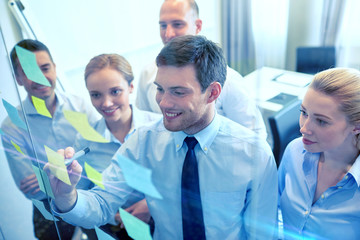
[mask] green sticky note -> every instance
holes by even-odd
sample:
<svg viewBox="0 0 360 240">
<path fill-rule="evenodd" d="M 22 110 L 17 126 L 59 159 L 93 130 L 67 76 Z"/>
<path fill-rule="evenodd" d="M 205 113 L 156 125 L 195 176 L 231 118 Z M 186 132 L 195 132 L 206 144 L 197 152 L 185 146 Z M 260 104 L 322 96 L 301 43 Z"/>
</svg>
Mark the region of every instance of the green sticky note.
<svg viewBox="0 0 360 240">
<path fill-rule="evenodd" d="M 99 228 L 95 226 L 94 229 L 95 227 L 95 231 L 97 236 L 99 240 L 116 240 L 108 234 L 103 231 Z"/>
<path fill-rule="evenodd" d="M 84 139 L 91 141 L 105 143 L 109 142 L 95 130 L 90 126 L 86 115 L 87 114 L 67 110 L 63 110 L 65 118 L 70 122 L 70 123 L 81 135 Z"/>
<path fill-rule="evenodd" d="M 11 140 L 12 145 L 13 145 L 18 152 L 24 155 L 25 155 L 22 151 L 20 147 L 15 143 Z"/>
<path fill-rule="evenodd" d="M 52 221 L 55 219 L 55 221 L 58 221 L 58 219 L 54 217 L 53 216 L 46 208 L 43 202 L 35 199 L 31 199 L 34 205 L 37 209 L 41 212 L 45 219 Z"/>
<path fill-rule="evenodd" d="M 47 117 L 52 118 L 51 114 L 50 113 L 47 108 L 44 100 L 36 97 L 34 96 L 30 96 L 32 97 L 32 101 L 34 106 L 38 113 L 42 115 Z"/>
<path fill-rule="evenodd" d="M 45 145 L 44 145 L 47 157 L 50 164 L 50 169 L 53 174 L 60 180 L 69 185 L 71 185 L 70 179 L 68 174 L 66 166 L 64 162 L 64 157 L 59 154 L 51 149 Z"/>
<path fill-rule="evenodd" d="M 3 104 L 9 116 L 9 117 L 14 124 L 19 127 L 25 129 L 23 130 L 27 130 L 26 123 L 25 125 L 24 121 L 20 118 L 18 110 L 12 105 L 6 101 L 7 100 L 2 99 Z"/>
<path fill-rule="evenodd" d="M 102 174 L 100 173 L 95 169 L 85 162 L 85 171 L 89 180 L 90 180 L 94 183 L 99 186 L 103 189 L 105 189 L 104 184 L 103 186 Z"/>
<path fill-rule="evenodd" d="M 46 194 L 50 197 L 54 199 L 55 199 L 54 194 L 53 194 L 49 179 L 46 173 L 41 169 L 33 165 L 32 166 L 32 167 L 34 171 L 38 181 L 40 190 Z"/>
<path fill-rule="evenodd" d="M 51 86 L 48 80 L 47 80 L 37 64 L 36 57 L 36 55 L 32 52 L 21 47 L 17 46 L 15 46 L 16 52 L 21 66 L 27 78 L 36 83 L 50 87 Z"/>
<path fill-rule="evenodd" d="M 137 240 L 151 240 L 152 238 L 150 233 L 150 229 L 149 225 L 140 220 L 121 208 L 119 208 L 120 215 L 123 222 L 125 226 L 125 228 L 129 236 Z"/>
</svg>

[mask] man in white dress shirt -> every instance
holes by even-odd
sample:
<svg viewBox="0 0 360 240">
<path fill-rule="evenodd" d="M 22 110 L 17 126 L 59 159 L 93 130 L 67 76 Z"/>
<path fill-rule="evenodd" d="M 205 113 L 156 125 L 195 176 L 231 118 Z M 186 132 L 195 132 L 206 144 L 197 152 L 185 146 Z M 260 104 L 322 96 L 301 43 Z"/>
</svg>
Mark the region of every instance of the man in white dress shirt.
<svg viewBox="0 0 360 240">
<path fill-rule="evenodd" d="M 216 108 L 218 113 L 254 131 L 260 136 L 266 139 L 267 135 L 265 125 L 261 114 L 255 103 L 247 94 L 244 86 L 245 82 L 240 74 L 229 67 L 227 67 L 226 83 L 223 88 L 220 96 L 216 102 Z M 199 11 L 198 6 L 194 0 L 165 0 L 160 10 L 160 18 L 159 22 L 160 28 L 160 35 L 164 44 L 166 44 L 175 37 L 186 35 L 195 35 L 199 34 L 202 28 L 202 21 L 199 17 Z M 160 113 L 160 109 L 155 100 L 156 88 L 154 82 L 157 71 L 155 61 L 145 67 L 142 72 L 139 80 L 136 104 L 139 109 L 149 111 Z"/>
</svg>

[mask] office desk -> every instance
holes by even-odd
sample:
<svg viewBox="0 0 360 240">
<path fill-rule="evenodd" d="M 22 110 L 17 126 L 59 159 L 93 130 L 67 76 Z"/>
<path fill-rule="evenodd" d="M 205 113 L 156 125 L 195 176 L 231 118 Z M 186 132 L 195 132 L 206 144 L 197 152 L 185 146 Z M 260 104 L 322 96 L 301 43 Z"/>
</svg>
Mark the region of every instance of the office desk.
<svg viewBox="0 0 360 240">
<path fill-rule="evenodd" d="M 267 140 L 271 147 L 273 142 L 272 135 L 268 123 L 268 118 L 290 102 L 297 98 L 302 99 L 307 89 L 308 84 L 312 81 L 313 75 L 295 72 L 279 69 L 267 67 L 263 67 L 258 69 L 244 77 L 247 90 L 250 96 L 255 100 L 261 111 L 264 119 L 268 134 Z"/>
<path fill-rule="evenodd" d="M 279 69 L 267 67 L 263 67 L 258 69 L 244 77 L 248 91 L 251 97 L 256 100 L 257 103 L 260 108 L 270 110 L 275 112 L 281 109 L 286 102 L 286 100 L 283 105 L 277 101 L 273 102 L 272 103 L 271 99 L 279 94 L 283 93 L 295 96 L 302 99 L 306 91 L 308 85 L 312 79 L 313 75 L 295 72 Z"/>
</svg>

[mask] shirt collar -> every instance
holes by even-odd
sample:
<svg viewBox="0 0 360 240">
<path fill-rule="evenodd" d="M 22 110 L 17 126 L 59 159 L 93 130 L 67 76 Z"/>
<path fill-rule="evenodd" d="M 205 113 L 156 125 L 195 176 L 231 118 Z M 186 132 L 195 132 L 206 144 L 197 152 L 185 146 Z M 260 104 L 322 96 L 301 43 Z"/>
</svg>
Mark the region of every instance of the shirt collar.
<svg viewBox="0 0 360 240">
<path fill-rule="evenodd" d="M 209 125 L 199 132 L 193 135 L 197 140 L 203 152 L 206 153 L 208 152 L 210 147 L 218 132 L 220 127 L 220 120 L 219 116 L 215 113 L 215 115 L 212 121 Z M 173 133 L 174 135 L 176 151 L 180 150 L 184 144 L 184 139 L 189 136 L 185 133 L 182 131 L 178 131 L 180 132 L 175 132 Z"/>
<path fill-rule="evenodd" d="M 99 122 L 98 129 L 102 134 L 103 132 L 103 137 L 111 142 L 115 142 L 121 144 L 121 142 L 112 134 L 108 128 L 107 128 L 105 119 L 103 117 Z M 132 135 L 135 131 L 138 125 L 142 123 L 136 119 L 139 119 L 140 117 L 140 110 L 139 110 L 134 106 L 131 103 L 130 106 L 132 110 L 132 121 L 130 130 L 128 134 L 126 135 L 125 140 L 126 141 L 128 137 Z"/>
<path fill-rule="evenodd" d="M 313 153 L 309 152 L 304 149 L 303 152 L 302 151 L 304 161 L 303 162 L 303 171 L 306 177 L 307 176 L 314 176 L 317 174 L 318 162 L 320 158 L 320 153 Z"/>
<path fill-rule="evenodd" d="M 28 115 L 35 114 L 39 114 L 32 103 L 31 99 L 30 101 L 31 96 L 27 95 L 27 96 L 23 102 L 23 106 L 26 114 L 30 114 Z M 64 99 L 62 95 L 58 93 L 59 92 L 55 90 L 55 97 L 56 105 L 56 109 L 58 109 L 58 107 L 64 104 Z"/>
<path fill-rule="evenodd" d="M 111 142 L 119 143 L 121 146 L 121 142 L 111 133 L 106 124 L 106 122 L 104 118 L 102 117 L 99 121 L 95 130 L 101 134 L 105 139 Z"/>
<path fill-rule="evenodd" d="M 360 155 L 359 155 L 350 169 L 349 172 L 354 178 L 359 188 L 360 186 Z"/>
<path fill-rule="evenodd" d="M 131 127 L 129 133 L 130 134 L 132 134 L 138 126 L 138 125 L 142 123 L 141 122 L 140 120 L 142 119 L 140 110 L 135 107 L 134 105 L 130 104 L 130 107 L 132 111 L 132 120 Z"/>
<path fill-rule="evenodd" d="M 304 173 L 305 175 L 314 174 L 314 170 L 317 174 L 318 162 L 320 157 L 320 153 L 314 153 L 308 152 L 304 149 L 302 153 L 303 153 L 304 157 L 303 167 Z M 348 173 L 352 175 L 356 182 L 359 188 L 360 186 L 360 155 L 359 155 L 352 166 L 348 172 Z"/>
</svg>

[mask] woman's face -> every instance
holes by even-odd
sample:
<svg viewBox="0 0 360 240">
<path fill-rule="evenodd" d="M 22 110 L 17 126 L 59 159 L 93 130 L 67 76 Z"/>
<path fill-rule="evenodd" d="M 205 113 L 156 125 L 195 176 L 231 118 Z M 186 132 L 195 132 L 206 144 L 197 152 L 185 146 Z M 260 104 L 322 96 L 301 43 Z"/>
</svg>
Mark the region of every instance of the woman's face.
<svg viewBox="0 0 360 240">
<path fill-rule="evenodd" d="M 111 68 L 105 68 L 98 71 L 94 72 L 88 76 L 86 83 L 87 88 L 89 92 L 91 100 L 93 105 L 96 109 L 105 119 L 108 123 L 120 121 L 123 117 L 127 118 L 131 111 L 129 104 L 129 95 L 133 90 L 133 85 L 128 83 L 120 72 Z"/>
<path fill-rule="evenodd" d="M 354 144 L 353 140 L 354 136 L 358 132 L 352 124 L 348 123 L 345 114 L 339 111 L 339 104 L 334 98 L 313 89 L 309 88 L 303 100 L 301 107 L 301 113 L 299 122 L 300 126 L 300 131 L 303 136 L 303 141 L 304 147 L 307 151 L 312 152 L 340 151 L 351 145 L 348 144 Z"/>
</svg>

